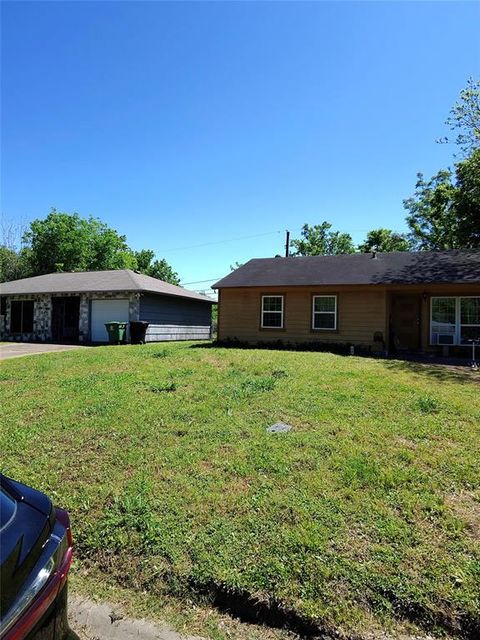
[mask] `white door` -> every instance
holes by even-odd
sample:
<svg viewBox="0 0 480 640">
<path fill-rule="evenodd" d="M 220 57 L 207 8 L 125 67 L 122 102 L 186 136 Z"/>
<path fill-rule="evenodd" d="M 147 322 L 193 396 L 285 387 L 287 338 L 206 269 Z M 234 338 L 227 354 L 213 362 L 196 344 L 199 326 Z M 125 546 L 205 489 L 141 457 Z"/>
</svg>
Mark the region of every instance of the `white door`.
<svg viewBox="0 0 480 640">
<path fill-rule="evenodd" d="M 91 336 L 92 342 L 108 342 L 108 334 L 105 327 L 105 323 L 115 321 L 128 322 L 129 318 L 129 301 L 126 299 L 115 299 L 111 300 L 97 299 L 93 299 L 91 309 Z"/>
</svg>

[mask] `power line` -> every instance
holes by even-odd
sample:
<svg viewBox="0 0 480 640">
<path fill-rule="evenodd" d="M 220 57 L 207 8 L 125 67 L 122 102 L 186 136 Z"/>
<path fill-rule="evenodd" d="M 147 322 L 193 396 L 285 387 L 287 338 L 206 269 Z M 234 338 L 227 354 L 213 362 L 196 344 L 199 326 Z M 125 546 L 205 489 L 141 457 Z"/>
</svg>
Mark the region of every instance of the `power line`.
<svg viewBox="0 0 480 640">
<path fill-rule="evenodd" d="M 272 231 L 259 234 L 252 235 L 232 238 L 204 243 L 196 245 L 192 245 L 183 247 L 179 247 L 165 250 L 159 250 L 158 253 L 165 253 L 175 251 L 187 250 L 195 248 L 199 248 L 207 246 L 222 244 L 228 242 L 232 242 L 240 240 L 252 239 L 254 238 L 281 233 L 281 231 Z"/>
<path fill-rule="evenodd" d="M 221 279 L 223 276 L 219 277 L 204 280 L 188 282 L 183 282 L 182 285 L 186 285 L 199 284 L 216 281 Z"/>
<path fill-rule="evenodd" d="M 280 230 L 273 231 L 245 236 L 241 236 L 220 240 L 203 243 L 199 244 L 173 248 L 164 250 L 159 250 L 157 253 L 161 254 L 170 252 L 187 250 L 231 242 L 239 241 L 283 233 L 284 232 Z M 349 229 L 347 233 L 367 233 L 373 229 L 363 228 L 365 229 Z M 301 232 L 301 229 L 298 229 L 293 232 Z M 397 233 L 403 233 L 400 231 L 393 231 Z"/>
</svg>

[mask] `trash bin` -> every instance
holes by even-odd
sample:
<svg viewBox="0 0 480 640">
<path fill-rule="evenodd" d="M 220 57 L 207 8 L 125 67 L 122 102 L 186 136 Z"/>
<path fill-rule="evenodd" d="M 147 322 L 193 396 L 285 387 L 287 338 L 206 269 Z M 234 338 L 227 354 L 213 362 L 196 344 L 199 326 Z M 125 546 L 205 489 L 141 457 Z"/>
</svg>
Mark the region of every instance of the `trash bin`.
<svg viewBox="0 0 480 640">
<path fill-rule="evenodd" d="M 116 344 L 125 343 L 126 339 L 126 334 L 127 322 L 113 322 L 104 323 L 109 337 L 109 344 Z"/>
<path fill-rule="evenodd" d="M 130 336 L 132 344 L 144 344 L 145 342 L 146 333 L 149 323 L 144 321 L 130 321 Z"/>
</svg>

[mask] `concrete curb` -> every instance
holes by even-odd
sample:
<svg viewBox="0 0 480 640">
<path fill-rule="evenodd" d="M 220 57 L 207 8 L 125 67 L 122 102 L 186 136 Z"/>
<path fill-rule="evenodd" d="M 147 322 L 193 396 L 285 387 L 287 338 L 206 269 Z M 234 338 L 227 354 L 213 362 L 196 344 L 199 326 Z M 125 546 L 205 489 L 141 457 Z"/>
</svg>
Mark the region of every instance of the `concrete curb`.
<svg viewBox="0 0 480 640">
<path fill-rule="evenodd" d="M 122 612 L 121 607 L 107 603 L 98 604 L 91 600 L 74 596 L 69 596 L 69 622 L 73 631 L 78 634 L 81 640 L 205 640 L 199 637 L 179 634 L 167 625 L 158 626 L 148 620 L 127 618 Z"/>
</svg>

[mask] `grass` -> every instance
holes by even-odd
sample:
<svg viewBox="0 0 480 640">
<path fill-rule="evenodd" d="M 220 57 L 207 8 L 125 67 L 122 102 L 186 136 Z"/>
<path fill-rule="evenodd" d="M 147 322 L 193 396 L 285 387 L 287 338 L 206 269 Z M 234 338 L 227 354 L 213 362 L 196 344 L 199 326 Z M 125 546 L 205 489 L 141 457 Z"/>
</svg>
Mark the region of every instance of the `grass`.
<svg viewBox="0 0 480 640">
<path fill-rule="evenodd" d="M 264 606 L 288 612 L 290 618 L 347 635 L 364 634 L 373 628 L 392 630 L 411 623 L 437 634 L 451 633 L 478 638 L 480 619 L 479 586 L 480 578 L 480 388 L 476 381 L 439 367 L 314 353 L 203 348 L 188 344 L 105 347 L 16 359 L 2 363 L 0 374 L 2 425 L 0 440 L 3 472 L 46 491 L 72 514 L 77 556 L 74 586 L 136 603 L 189 628 L 214 638 L 241 637 L 241 631 L 227 631 L 220 613 L 206 616 L 203 606 L 221 594 L 254 598 Z M 268 434 L 266 428 L 279 420 L 293 426 L 289 433 Z"/>
</svg>

